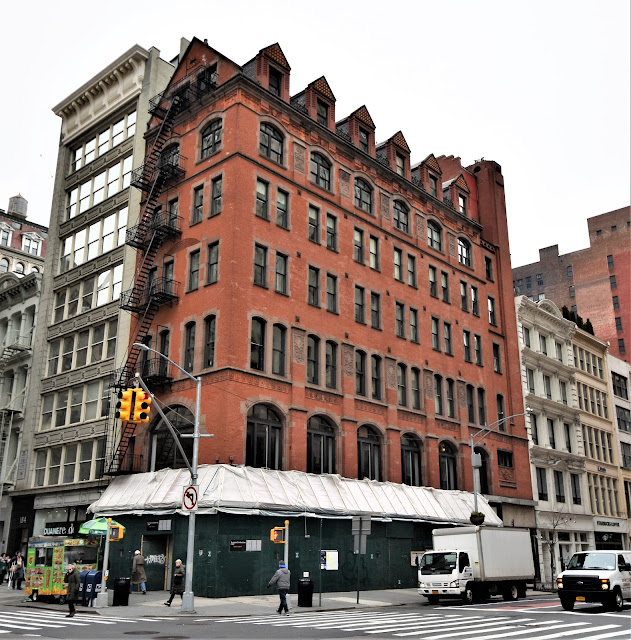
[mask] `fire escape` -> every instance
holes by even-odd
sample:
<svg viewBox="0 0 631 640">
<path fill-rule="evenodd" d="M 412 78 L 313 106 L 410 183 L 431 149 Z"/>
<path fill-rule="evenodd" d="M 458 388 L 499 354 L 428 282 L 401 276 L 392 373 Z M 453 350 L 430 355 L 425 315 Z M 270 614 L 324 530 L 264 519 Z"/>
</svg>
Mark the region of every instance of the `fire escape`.
<svg viewBox="0 0 631 640">
<path fill-rule="evenodd" d="M 171 304 L 178 300 L 180 284 L 167 275 L 158 276 L 154 262 L 160 246 L 181 236 L 181 218 L 160 206 L 159 201 L 166 188 L 184 175 L 183 163 L 186 159 L 179 152 L 179 147 L 166 145 L 171 135 L 177 116 L 197 103 L 217 86 L 216 67 L 197 67 L 181 80 L 149 101 L 149 110 L 158 128 L 153 144 L 146 156 L 144 164 L 132 172 L 131 185 L 145 193 L 138 224 L 126 231 L 126 243 L 141 252 L 142 257 L 137 268 L 132 288 L 120 294 L 120 308 L 136 315 L 136 325 L 131 330 L 132 343 L 144 343 L 148 336 L 155 314 L 163 304 Z M 129 422 L 119 424 L 111 409 L 108 422 L 108 463 L 105 474 L 118 475 L 139 471 L 139 457 L 133 454 L 135 423 Z M 130 345 L 125 366 L 112 372 L 111 385 L 116 392 L 132 385 L 132 379 L 138 369 L 140 349 Z M 168 367 L 155 359 L 140 362 L 144 378 L 155 383 L 165 383 L 170 380 Z"/>
</svg>

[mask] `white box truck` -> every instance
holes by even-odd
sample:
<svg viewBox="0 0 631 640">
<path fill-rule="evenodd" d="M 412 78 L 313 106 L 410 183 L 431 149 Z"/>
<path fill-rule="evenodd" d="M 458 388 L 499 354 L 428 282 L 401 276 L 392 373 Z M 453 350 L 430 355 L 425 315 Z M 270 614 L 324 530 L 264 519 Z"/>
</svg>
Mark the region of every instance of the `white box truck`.
<svg viewBox="0 0 631 640">
<path fill-rule="evenodd" d="M 433 549 L 424 553 L 419 562 L 418 573 L 419 593 L 427 598 L 430 604 L 436 604 L 442 598 L 456 598 L 467 604 L 484 601 L 491 595 L 501 594 L 505 600 L 515 600 L 526 595 L 526 582 L 534 580 L 534 568 L 529 530 L 524 529 L 469 526 L 464 527 L 437 529 L 432 531 Z"/>
</svg>

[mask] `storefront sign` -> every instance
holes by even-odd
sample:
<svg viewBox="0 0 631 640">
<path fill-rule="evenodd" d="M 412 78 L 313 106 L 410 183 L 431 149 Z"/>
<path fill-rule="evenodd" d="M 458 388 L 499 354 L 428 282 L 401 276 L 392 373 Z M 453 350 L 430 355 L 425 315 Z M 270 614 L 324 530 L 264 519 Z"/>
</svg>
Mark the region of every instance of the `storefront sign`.
<svg viewBox="0 0 631 640">
<path fill-rule="evenodd" d="M 246 551 L 246 547 L 247 541 L 245 540 L 231 540 L 230 543 L 230 551 Z"/>
<path fill-rule="evenodd" d="M 338 558 L 338 550 L 321 550 L 320 553 L 321 558 L 320 562 L 320 566 L 321 570 L 325 570 L 329 571 L 334 570 L 338 570 L 339 561 Z"/>
<path fill-rule="evenodd" d="M 596 524 L 601 526 L 614 527 L 620 527 L 620 522 L 619 522 L 598 521 L 597 520 Z"/>
<path fill-rule="evenodd" d="M 78 532 L 79 526 L 77 523 L 71 522 L 51 522 L 45 524 L 43 531 L 43 536 L 72 536 Z"/>
</svg>

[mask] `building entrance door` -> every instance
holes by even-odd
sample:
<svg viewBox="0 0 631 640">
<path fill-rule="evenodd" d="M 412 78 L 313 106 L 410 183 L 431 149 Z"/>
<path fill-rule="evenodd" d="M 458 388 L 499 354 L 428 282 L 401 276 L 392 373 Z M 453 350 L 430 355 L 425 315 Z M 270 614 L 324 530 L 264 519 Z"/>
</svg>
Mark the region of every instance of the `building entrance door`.
<svg viewBox="0 0 631 640">
<path fill-rule="evenodd" d="M 147 590 L 152 591 L 167 590 L 167 574 L 170 539 L 170 535 L 151 535 L 149 536 L 143 536 L 142 553 L 145 559 L 145 567 L 147 578 Z"/>
</svg>

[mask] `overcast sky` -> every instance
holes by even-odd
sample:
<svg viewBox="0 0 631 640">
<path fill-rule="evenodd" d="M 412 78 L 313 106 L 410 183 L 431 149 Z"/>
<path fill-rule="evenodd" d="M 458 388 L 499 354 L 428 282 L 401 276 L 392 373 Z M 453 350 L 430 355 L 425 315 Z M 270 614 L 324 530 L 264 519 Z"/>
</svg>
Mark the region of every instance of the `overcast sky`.
<svg viewBox="0 0 631 640">
<path fill-rule="evenodd" d="M 586 218 L 630 204 L 630 0 L 503 0 L 329 1 L 307 2 L 234 0 L 228 2 L 175 0 L 92 2 L 25 0 L 3 7 L 0 55 L 4 91 L 0 102 L 3 148 L 0 158 L 0 208 L 7 210 L 9 197 L 21 193 L 29 202 L 28 219 L 48 226 L 61 120 L 50 110 L 134 44 L 158 48 L 167 61 L 178 54 L 180 37 L 202 39 L 240 65 L 251 59 L 263 47 L 278 41 L 291 66 L 291 94 L 298 93 L 310 82 L 324 74 L 335 95 L 337 120 L 365 103 L 377 127 L 376 139 L 382 141 L 401 129 L 412 151 L 412 164 L 424 159 L 430 153 L 460 156 L 465 166 L 482 157 L 500 162 L 504 173 L 513 267 L 537 261 L 539 248 L 558 243 L 561 254 L 588 246 Z"/>
</svg>

